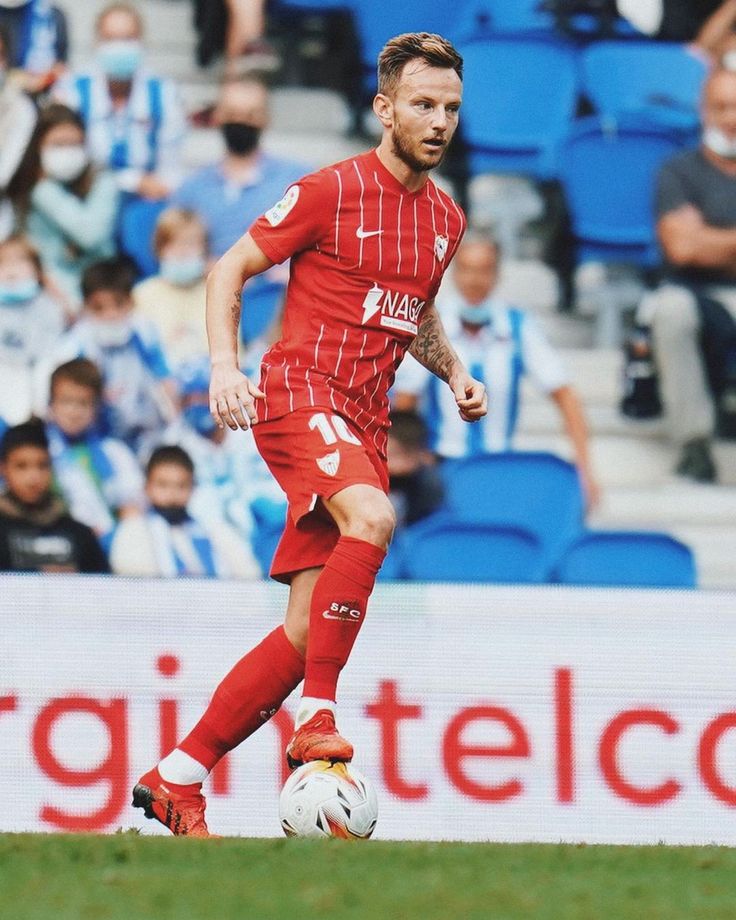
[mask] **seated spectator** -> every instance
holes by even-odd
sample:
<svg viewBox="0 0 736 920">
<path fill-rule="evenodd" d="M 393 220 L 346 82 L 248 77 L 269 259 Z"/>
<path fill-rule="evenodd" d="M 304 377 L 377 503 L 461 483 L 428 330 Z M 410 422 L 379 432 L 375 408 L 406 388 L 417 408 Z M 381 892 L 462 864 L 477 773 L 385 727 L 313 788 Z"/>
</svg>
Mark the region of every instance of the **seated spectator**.
<svg viewBox="0 0 736 920">
<path fill-rule="evenodd" d="M 60 340 L 39 368 L 36 377 L 36 409 L 40 412 L 45 410 L 51 373 L 59 365 L 75 358 L 84 357 L 94 361 L 103 375 L 103 426 L 105 432 L 124 441 L 135 450 L 176 415 L 176 388 L 155 329 L 149 322 L 134 316 L 132 293 L 134 272 L 129 260 L 114 258 L 94 263 L 86 269 L 82 279 L 84 306 L 80 319 Z"/>
<path fill-rule="evenodd" d="M 186 360 L 207 355 L 208 349 L 205 322 L 205 278 L 207 267 L 207 240 L 205 228 L 197 215 L 193 212 L 178 208 L 169 208 L 159 216 L 154 237 L 154 247 L 160 266 L 159 274 L 141 282 L 132 290 L 137 314 L 145 318 L 156 327 L 170 361 L 175 366 Z"/>
<path fill-rule="evenodd" d="M 93 529 L 104 546 L 108 546 L 117 521 L 143 512 L 143 472 L 131 450 L 120 440 L 100 434 L 97 425 L 103 390 L 102 375 L 94 363 L 84 358 L 77 358 L 56 368 L 51 377 L 47 432 L 56 483 L 73 516 Z"/>
<path fill-rule="evenodd" d="M 252 75 L 237 83 L 231 82 L 224 85 L 214 113 L 214 122 L 221 128 L 227 152 L 221 162 L 198 170 L 182 184 L 173 197 L 174 204 L 196 212 L 206 227 L 212 256 L 218 259 L 244 234 L 252 222 L 282 197 L 285 189 L 303 176 L 307 169 L 300 164 L 272 156 L 261 149 L 260 138 L 269 121 L 268 91 L 264 83 Z M 285 287 L 287 276 L 286 267 L 277 265 L 265 273 L 249 280 L 247 289 L 255 293 L 272 283 L 277 282 Z"/>
<path fill-rule="evenodd" d="M 85 146 L 84 126 L 76 113 L 62 105 L 52 104 L 41 112 L 32 138 L 23 160 L 7 191 L 14 204 L 19 228 L 27 234 L 42 253 L 46 270 L 66 298 L 71 311 L 78 310 L 80 299 L 80 276 L 87 265 L 115 252 L 114 236 L 118 205 L 118 194 L 115 182 L 110 173 L 100 172 L 91 166 Z"/>
<path fill-rule="evenodd" d="M 54 347 L 64 328 L 64 317 L 61 307 L 45 289 L 41 264 L 37 250 L 22 236 L 12 236 L 0 244 L 0 416 L 15 423 L 26 420 L 32 412 L 33 368 Z"/>
<path fill-rule="evenodd" d="M 181 179 L 180 154 L 186 127 L 184 112 L 178 91 L 173 82 L 154 75 L 144 61 L 143 22 L 139 9 L 128 3 L 112 3 L 101 11 L 96 20 L 96 48 L 92 65 L 87 72 L 70 75 L 59 82 L 55 90 L 55 97 L 79 112 L 87 129 L 88 145 L 93 161 L 98 167 L 113 170 L 122 191 L 150 200 L 166 199 Z"/>
<path fill-rule="evenodd" d="M 225 520 L 246 540 L 252 540 L 257 522 L 282 518 L 286 502 L 284 494 L 267 468 L 248 433 L 217 427 L 209 411 L 209 361 L 205 358 L 187 362 L 180 367 L 177 375 L 182 409 L 181 413 L 156 440 L 156 444 L 176 444 L 187 451 L 194 463 L 196 487 L 189 507 L 197 519 L 214 524 L 219 520 Z"/>
<path fill-rule="evenodd" d="M 435 463 L 434 456 L 428 448 L 428 429 L 420 415 L 413 411 L 393 411 L 391 415 L 391 426 L 388 436 L 387 457 L 390 486 L 389 497 L 396 513 L 397 526 L 410 525 L 429 515 L 441 507 L 444 499 L 444 487 Z"/>
<path fill-rule="evenodd" d="M 640 320 L 651 323 L 655 354 L 660 380 L 660 389 L 670 436 L 679 452 L 676 471 L 679 475 L 706 483 L 718 477 L 710 446 L 715 432 L 717 402 L 727 387 L 729 366 L 736 360 L 736 159 L 736 73 L 720 69 L 711 74 L 704 89 L 702 116 L 703 130 L 700 147 L 675 156 L 662 167 L 658 179 L 656 199 L 657 229 L 665 260 L 666 282 L 641 303 Z"/>
<path fill-rule="evenodd" d="M 207 66 L 219 52 L 225 51 L 225 79 L 233 79 L 248 70 L 268 71 L 279 67 L 279 58 L 264 38 L 265 26 L 265 0 L 195 0 L 195 25 L 199 34 L 197 57 L 201 66 Z"/>
<path fill-rule="evenodd" d="M 467 425 L 459 418 L 453 394 L 449 388 L 436 386 L 439 381 L 412 358 L 408 358 L 399 369 L 394 389 L 394 409 L 414 409 L 423 404 L 432 439 L 432 448 L 442 459 L 511 450 L 517 425 L 522 377 L 527 373 L 536 385 L 556 403 L 572 445 L 581 481 L 589 506 L 598 502 L 599 490 L 590 465 L 587 428 L 580 400 L 570 383 L 561 361 L 532 316 L 494 296 L 498 275 L 499 252 L 496 242 L 479 236 L 468 236 L 458 250 L 453 266 L 453 277 L 458 297 L 442 304 L 446 330 L 452 344 L 473 377 L 489 383 L 487 416 L 472 425 Z"/>
<path fill-rule="evenodd" d="M 254 220 L 281 198 L 285 189 L 304 175 L 306 169 L 297 163 L 274 157 L 260 149 L 260 139 L 269 122 L 268 91 L 264 83 L 255 77 L 250 76 L 239 82 L 228 82 L 223 87 L 214 114 L 214 122 L 222 132 L 227 152 L 221 162 L 199 169 L 183 183 L 173 197 L 173 203 L 197 213 L 206 227 L 212 255 L 218 259 L 240 238 Z"/>
<path fill-rule="evenodd" d="M 92 531 L 69 515 L 61 499 L 52 493 L 52 468 L 47 439 L 41 422 L 33 421 L 7 429 L 0 442 L 0 472 L 5 482 L 5 489 L 0 495 L 0 570 L 20 572 L 70 572 L 103 573 L 109 572 L 108 562 Z"/>
<path fill-rule="evenodd" d="M 36 110 L 30 99 L 9 79 L 10 57 L 9 32 L 0 25 L 0 136 L 3 140 L 0 146 L 0 241 L 6 239 L 12 231 L 14 220 L 12 206 L 6 195 L 7 186 L 18 168 L 30 141 L 36 121 Z"/>
<path fill-rule="evenodd" d="M 187 510 L 194 486 L 194 465 L 188 454 L 178 446 L 158 447 L 153 453 L 146 468 L 146 493 L 150 507 L 146 516 L 127 519 L 120 524 L 113 540 L 111 551 L 112 568 L 117 574 L 159 577 L 215 577 L 258 578 L 260 571 L 246 543 L 222 520 L 214 527 L 194 519 Z"/>
<path fill-rule="evenodd" d="M 63 72 L 68 53 L 68 41 L 66 19 L 60 7 L 46 0 L 0 0 L 0 27 L 8 31 L 10 46 L 13 50 L 11 65 L 16 71 L 21 88 L 32 95 L 37 95 L 48 89 Z"/>
</svg>

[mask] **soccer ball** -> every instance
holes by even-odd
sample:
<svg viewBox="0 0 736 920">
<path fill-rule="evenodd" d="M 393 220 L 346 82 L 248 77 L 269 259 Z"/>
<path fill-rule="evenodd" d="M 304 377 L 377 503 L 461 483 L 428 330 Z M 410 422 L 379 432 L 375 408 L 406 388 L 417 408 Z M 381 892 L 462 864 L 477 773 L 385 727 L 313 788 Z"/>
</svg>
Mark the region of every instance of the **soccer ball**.
<svg viewBox="0 0 736 920">
<path fill-rule="evenodd" d="M 280 796 L 279 807 L 281 826 L 288 837 L 334 837 L 348 839 L 367 839 L 372 835 L 377 821 L 378 811 L 377 797 L 374 788 L 358 770 L 344 763 L 319 760 L 307 763 L 296 769 L 285 783 Z"/>
</svg>

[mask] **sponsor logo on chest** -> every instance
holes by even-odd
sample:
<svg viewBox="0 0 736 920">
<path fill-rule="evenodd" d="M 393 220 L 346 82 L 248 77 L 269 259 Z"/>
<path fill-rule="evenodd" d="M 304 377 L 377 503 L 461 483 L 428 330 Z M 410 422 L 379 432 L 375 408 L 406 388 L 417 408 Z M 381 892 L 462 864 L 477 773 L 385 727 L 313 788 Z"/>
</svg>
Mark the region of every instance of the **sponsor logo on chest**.
<svg viewBox="0 0 736 920">
<path fill-rule="evenodd" d="M 380 325 L 385 328 L 393 329 L 416 335 L 418 327 L 418 321 L 425 303 L 421 298 L 401 292 L 384 289 L 374 282 L 372 287 L 367 293 L 363 302 L 363 312 L 362 325 L 371 321 L 378 313 Z"/>
</svg>

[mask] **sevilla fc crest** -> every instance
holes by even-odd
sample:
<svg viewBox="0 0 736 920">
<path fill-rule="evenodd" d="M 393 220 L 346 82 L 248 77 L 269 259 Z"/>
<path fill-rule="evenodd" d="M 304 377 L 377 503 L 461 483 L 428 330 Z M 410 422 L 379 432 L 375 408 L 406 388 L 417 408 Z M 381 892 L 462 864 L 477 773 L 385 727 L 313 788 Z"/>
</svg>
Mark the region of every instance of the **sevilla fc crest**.
<svg viewBox="0 0 736 920">
<path fill-rule="evenodd" d="M 339 450 L 334 451 L 334 452 L 317 459 L 316 462 L 319 468 L 325 473 L 330 476 L 335 476 L 338 470 L 340 461 L 340 454 Z"/>
<path fill-rule="evenodd" d="M 435 238 L 434 249 L 435 254 L 438 260 L 443 261 L 446 254 L 448 246 L 448 238 L 445 236 L 437 234 Z"/>
</svg>

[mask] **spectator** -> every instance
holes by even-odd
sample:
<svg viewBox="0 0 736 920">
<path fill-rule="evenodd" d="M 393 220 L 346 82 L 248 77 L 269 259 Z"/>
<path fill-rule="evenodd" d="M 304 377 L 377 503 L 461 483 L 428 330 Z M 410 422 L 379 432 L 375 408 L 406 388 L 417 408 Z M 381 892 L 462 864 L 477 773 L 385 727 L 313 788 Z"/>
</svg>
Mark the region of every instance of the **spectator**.
<svg viewBox="0 0 736 920">
<path fill-rule="evenodd" d="M 26 92 L 36 96 L 48 89 L 63 72 L 68 52 L 68 43 L 66 19 L 59 7 L 48 0 L 0 0 L 0 27 L 8 31 L 9 43 L 13 50 L 10 65 L 17 69 L 20 85 Z"/>
<path fill-rule="evenodd" d="M 12 236 L 0 244 L 0 416 L 15 423 L 26 420 L 31 415 L 33 367 L 54 345 L 64 330 L 64 320 L 61 308 L 45 289 L 41 263 L 37 252 L 23 236 Z"/>
<path fill-rule="evenodd" d="M 205 323 L 205 278 L 207 267 L 207 236 L 202 222 L 194 212 L 172 207 L 163 212 L 158 219 L 154 236 L 154 248 L 160 264 L 159 274 L 140 282 L 132 291 L 138 315 L 147 319 L 156 327 L 167 354 L 174 366 L 186 360 L 207 355 L 208 351 Z"/>
<path fill-rule="evenodd" d="M 103 573 L 109 572 L 108 562 L 92 531 L 69 515 L 61 499 L 52 493 L 52 470 L 47 439 L 41 422 L 33 421 L 7 429 L 0 443 L 0 470 L 6 486 L 0 497 L 0 570 L 22 572 L 70 572 Z"/>
<path fill-rule="evenodd" d="M 666 282 L 644 300 L 640 313 L 641 320 L 651 322 L 661 393 L 671 438 L 679 451 L 676 473 L 695 480 L 709 482 L 718 477 L 710 446 L 715 431 L 716 402 L 728 384 L 729 365 L 736 361 L 736 173 L 736 73 L 720 69 L 711 74 L 704 89 L 702 113 L 703 131 L 700 147 L 675 156 L 662 167 L 658 178 L 656 200 L 657 228 L 665 261 Z"/>
<path fill-rule="evenodd" d="M 261 132 L 268 126 L 268 92 L 264 83 L 252 75 L 237 83 L 225 83 L 214 113 L 214 121 L 221 128 L 227 152 L 221 162 L 201 169 L 184 182 L 174 196 L 174 203 L 198 214 L 207 229 L 212 257 L 219 258 L 240 238 L 254 220 L 281 198 L 285 189 L 304 175 L 306 169 L 297 163 L 273 157 L 260 149 Z M 273 283 L 285 287 L 287 273 L 284 266 L 274 266 L 271 270 L 250 280 L 247 288 L 253 301 Z"/>
<path fill-rule="evenodd" d="M 572 445 L 581 481 L 589 506 L 597 504 L 599 491 L 590 463 L 587 428 L 580 400 L 570 383 L 559 357 L 549 344 L 532 316 L 494 296 L 498 275 L 499 252 L 497 244 L 486 238 L 468 236 L 458 250 L 453 267 L 453 277 L 457 290 L 457 297 L 444 303 L 444 321 L 448 336 L 473 378 L 488 381 L 488 415 L 473 425 L 467 427 L 459 418 L 452 393 L 434 386 L 433 379 L 414 359 L 407 359 L 398 371 L 393 405 L 397 409 L 415 409 L 424 396 L 434 452 L 444 459 L 512 449 L 518 417 L 521 379 L 526 373 L 557 405 Z"/>
<path fill-rule="evenodd" d="M 87 72 L 70 75 L 59 83 L 55 91 L 56 97 L 78 111 L 87 128 L 88 144 L 94 164 L 114 171 L 121 190 L 144 199 L 156 201 L 167 198 L 180 180 L 180 151 L 186 128 L 185 116 L 178 91 L 174 84 L 151 73 L 144 63 L 143 22 L 137 7 L 127 3 L 113 3 L 103 9 L 96 20 L 96 50 L 93 64 Z"/>
<path fill-rule="evenodd" d="M 264 41 L 265 25 L 265 0 L 194 0 L 195 14 L 195 25 L 199 34 L 197 56 L 200 66 L 207 66 L 219 52 L 225 51 L 225 78 L 233 78 L 239 75 L 239 71 L 252 70 L 266 71 L 276 69 L 280 62 L 273 49 Z"/>
<path fill-rule="evenodd" d="M 9 79 L 10 57 L 9 32 L 0 25 L 0 136 L 3 140 L 0 146 L 0 241 L 6 239 L 13 230 L 13 213 L 11 204 L 6 195 L 7 186 L 18 168 L 30 141 L 36 121 L 36 109 L 28 97 Z"/>
<path fill-rule="evenodd" d="M 196 484 L 190 507 L 196 519 L 214 524 L 219 520 L 226 520 L 246 540 L 251 540 L 260 521 L 283 520 L 286 498 L 257 451 L 253 439 L 242 432 L 217 427 L 209 411 L 209 359 L 187 361 L 179 368 L 178 380 L 182 412 L 158 439 L 159 444 L 177 444 L 187 451 L 194 463 Z"/>
<path fill-rule="evenodd" d="M 440 508 L 444 499 L 444 487 L 435 463 L 434 456 L 428 448 L 428 432 L 425 422 L 417 412 L 409 411 L 392 411 L 388 438 L 387 455 L 390 484 L 389 497 L 395 509 L 398 526 L 413 524 Z"/>
<path fill-rule="evenodd" d="M 81 274 L 90 263 L 115 252 L 114 233 L 118 202 L 117 188 L 111 175 L 92 168 L 85 147 L 84 127 L 78 115 L 64 105 L 52 104 L 41 112 L 25 156 L 7 191 L 15 206 L 19 228 L 25 231 L 42 253 L 48 273 L 66 298 L 68 310 L 75 312 L 79 307 Z"/>
<path fill-rule="evenodd" d="M 286 187 L 301 178 L 305 171 L 301 165 L 271 156 L 260 149 L 261 136 L 269 121 L 267 88 L 261 80 L 251 76 L 240 82 L 225 83 L 214 113 L 214 120 L 222 132 L 227 152 L 221 162 L 200 169 L 185 181 L 174 195 L 174 203 L 197 213 L 207 229 L 213 258 L 220 258 L 242 235 L 253 221 L 280 199 Z"/>
<path fill-rule="evenodd" d="M 84 358 L 77 358 L 58 367 L 52 374 L 50 388 L 49 421 L 47 431 L 56 483 L 73 516 L 94 530 L 104 547 L 109 545 L 117 521 L 143 511 L 143 476 L 136 458 L 122 441 L 99 433 L 97 425 L 103 390 L 102 374 L 94 363 Z"/>
<path fill-rule="evenodd" d="M 151 508 L 144 517 L 127 519 L 120 524 L 113 541 L 111 555 L 113 569 L 117 574 L 162 577 L 221 577 L 258 578 L 259 569 L 247 546 L 227 524 L 221 521 L 213 528 L 191 517 L 188 508 L 194 486 L 194 465 L 188 454 L 178 446 L 164 446 L 156 449 L 149 460 L 146 471 L 146 494 Z"/>
<path fill-rule="evenodd" d="M 45 410 L 51 373 L 59 365 L 74 358 L 85 357 L 95 362 L 102 372 L 104 383 L 103 427 L 105 432 L 121 439 L 137 452 L 140 444 L 172 419 L 176 412 L 176 388 L 154 326 L 145 320 L 134 317 L 132 291 L 134 272 L 128 259 L 114 258 L 97 262 L 87 268 L 82 279 L 84 309 L 80 319 L 59 341 L 36 374 L 36 407 L 39 412 Z"/>
<path fill-rule="evenodd" d="M 714 66 L 721 66 L 729 70 L 736 70 L 736 14 L 736 0 L 726 0 L 706 21 L 696 36 L 694 47 L 704 53 Z"/>
</svg>

